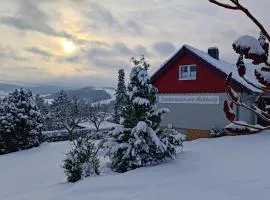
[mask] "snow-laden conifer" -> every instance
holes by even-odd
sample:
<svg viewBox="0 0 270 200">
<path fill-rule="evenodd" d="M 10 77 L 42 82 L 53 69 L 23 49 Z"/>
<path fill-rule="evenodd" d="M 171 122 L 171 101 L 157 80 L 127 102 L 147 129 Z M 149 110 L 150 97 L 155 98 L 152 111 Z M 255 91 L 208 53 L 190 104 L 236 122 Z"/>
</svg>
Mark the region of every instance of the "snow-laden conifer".
<svg viewBox="0 0 270 200">
<path fill-rule="evenodd" d="M 122 115 L 123 119 L 123 127 L 118 127 L 114 129 L 102 143 L 102 147 L 106 149 L 105 154 L 109 156 L 111 160 L 111 166 L 114 171 L 119 172 L 123 172 L 143 166 L 155 165 L 165 160 L 174 158 L 177 151 L 177 147 L 182 146 L 183 137 L 177 132 L 167 131 L 167 134 L 158 128 L 161 121 L 161 115 L 169 110 L 165 109 L 157 109 L 157 90 L 150 82 L 148 74 L 148 69 L 150 65 L 145 61 L 144 56 L 139 59 L 132 58 L 133 66 L 130 75 L 130 80 L 127 93 L 128 97 L 125 104 Z"/>
<path fill-rule="evenodd" d="M 119 124 L 121 119 L 122 114 L 124 105 L 127 98 L 126 92 L 125 79 L 125 73 L 123 69 L 119 69 L 118 74 L 118 81 L 116 93 L 116 98 L 114 108 L 114 121 Z"/>
<path fill-rule="evenodd" d="M 6 153 L 28 148 L 39 145 L 39 140 L 41 135 L 42 121 L 40 111 L 36 103 L 35 99 L 30 90 L 18 89 L 11 93 L 1 101 L 0 106 L 0 152 Z"/>
</svg>

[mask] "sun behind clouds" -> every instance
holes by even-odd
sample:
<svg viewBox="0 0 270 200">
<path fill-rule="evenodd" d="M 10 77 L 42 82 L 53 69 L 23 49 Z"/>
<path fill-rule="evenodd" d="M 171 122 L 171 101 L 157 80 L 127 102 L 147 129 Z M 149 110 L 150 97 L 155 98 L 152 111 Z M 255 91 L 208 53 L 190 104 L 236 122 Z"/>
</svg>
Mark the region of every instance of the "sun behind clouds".
<svg viewBox="0 0 270 200">
<path fill-rule="evenodd" d="M 68 54 L 73 53 L 76 49 L 77 48 L 75 44 L 73 44 L 75 43 L 69 40 L 64 40 L 63 42 L 63 46 L 64 52 Z"/>
</svg>

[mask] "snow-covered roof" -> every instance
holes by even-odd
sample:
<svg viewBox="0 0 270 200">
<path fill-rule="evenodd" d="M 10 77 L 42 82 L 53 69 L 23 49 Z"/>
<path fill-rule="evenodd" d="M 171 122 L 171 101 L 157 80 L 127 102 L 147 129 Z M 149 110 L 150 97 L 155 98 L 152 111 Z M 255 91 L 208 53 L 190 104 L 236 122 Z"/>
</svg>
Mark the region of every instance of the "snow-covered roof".
<svg viewBox="0 0 270 200">
<path fill-rule="evenodd" d="M 259 90 L 245 82 L 238 74 L 237 67 L 233 64 L 232 64 L 220 59 L 218 60 L 212 57 L 206 52 L 204 52 L 189 45 L 185 45 L 177 52 L 155 72 L 151 79 L 158 77 L 159 71 L 163 71 L 168 65 L 171 62 L 184 50 L 186 49 L 193 53 L 211 65 L 211 66 L 224 73 L 224 75 L 227 75 L 232 72 L 232 79 L 243 86 L 249 90 L 253 92 L 260 92 L 260 90 Z M 255 68 L 252 64 L 247 64 L 246 74 L 245 77 L 250 81 L 258 85 L 258 83 L 254 74 L 254 70 Z"/>
</svg>

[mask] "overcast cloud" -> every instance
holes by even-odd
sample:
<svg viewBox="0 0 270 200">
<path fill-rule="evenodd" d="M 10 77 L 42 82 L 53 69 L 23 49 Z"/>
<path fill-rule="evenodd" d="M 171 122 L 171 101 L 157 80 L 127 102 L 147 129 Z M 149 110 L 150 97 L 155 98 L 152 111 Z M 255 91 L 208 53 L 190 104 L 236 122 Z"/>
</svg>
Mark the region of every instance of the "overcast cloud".
<svg viewBox="0 0 270 200">
<path fill-rule="evenodd" d="M 231 44 L 235 39 L 243 34 L 258 36 L 258 29 L 240 12 L 234 12 L 222 9 L 211 4 L 206 0 L 121 0 L 105 0 L 101 1 L 93 0 L 1 0 L 0 4 L 0 29 L 1 33 L 0 42 L 0 82 L 32 84 L 41 84 L 71 86 L 116 86 L 117 69 L 124 68 L 128 74 L 130 70 L 130 57 L 135 56 L 145 55 L 151 65 L 150 72 L 154 71 L 183 45 L 188 44 L 205 51 L 211 46 L 218 46 L 222 58 L 231 62 L 235 62 L 235 56 L 231 48 Z M 270 24 L 266 8 L 270 8 L 270 2 L 266 0 L 257 1 L 251 0 L 241 1 L 248 7 L 269 30 Z M 68 46 L 70 41 L 74 43 L 75 47 Z M 64 50 L 66 44 L 68 49 Z"/>
</svg>

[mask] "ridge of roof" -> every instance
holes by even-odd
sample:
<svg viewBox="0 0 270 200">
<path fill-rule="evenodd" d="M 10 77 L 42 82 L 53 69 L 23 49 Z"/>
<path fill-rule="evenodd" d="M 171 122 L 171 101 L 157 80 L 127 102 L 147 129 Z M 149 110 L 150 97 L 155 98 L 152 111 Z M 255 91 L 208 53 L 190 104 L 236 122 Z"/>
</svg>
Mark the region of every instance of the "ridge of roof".
<svg viewBox="0 0 270 200">
<path fill-rule="evenodd" d="M 213 67 L 214 67 L 225 75 L 227 75 L 232 72 L 232 79 L 237 83 L 243 86 L 248 90 L 252 92 L 261 92 L 258 89 L 245 82 L 238 74 L 238 72 L 236 66 L 221 59 L 218 60 L 212 57 L 207 53 L 193 47 L 189 45 L 185 44 L 174 55 L 170 58 L 152 75 L 151 80 L 152 80 L 156 79 L 159 75 L 161 73 L 166 70 L 170 63 L 172 63 L 183 51 L 187 50 L 191 52 L 206 62 Z M 254 72 L 251 67 L 247 67 L 247 71 L 246 76 L 250 81 L 257 84 L 256 78 L 254 74 Z"/>
</svg>

